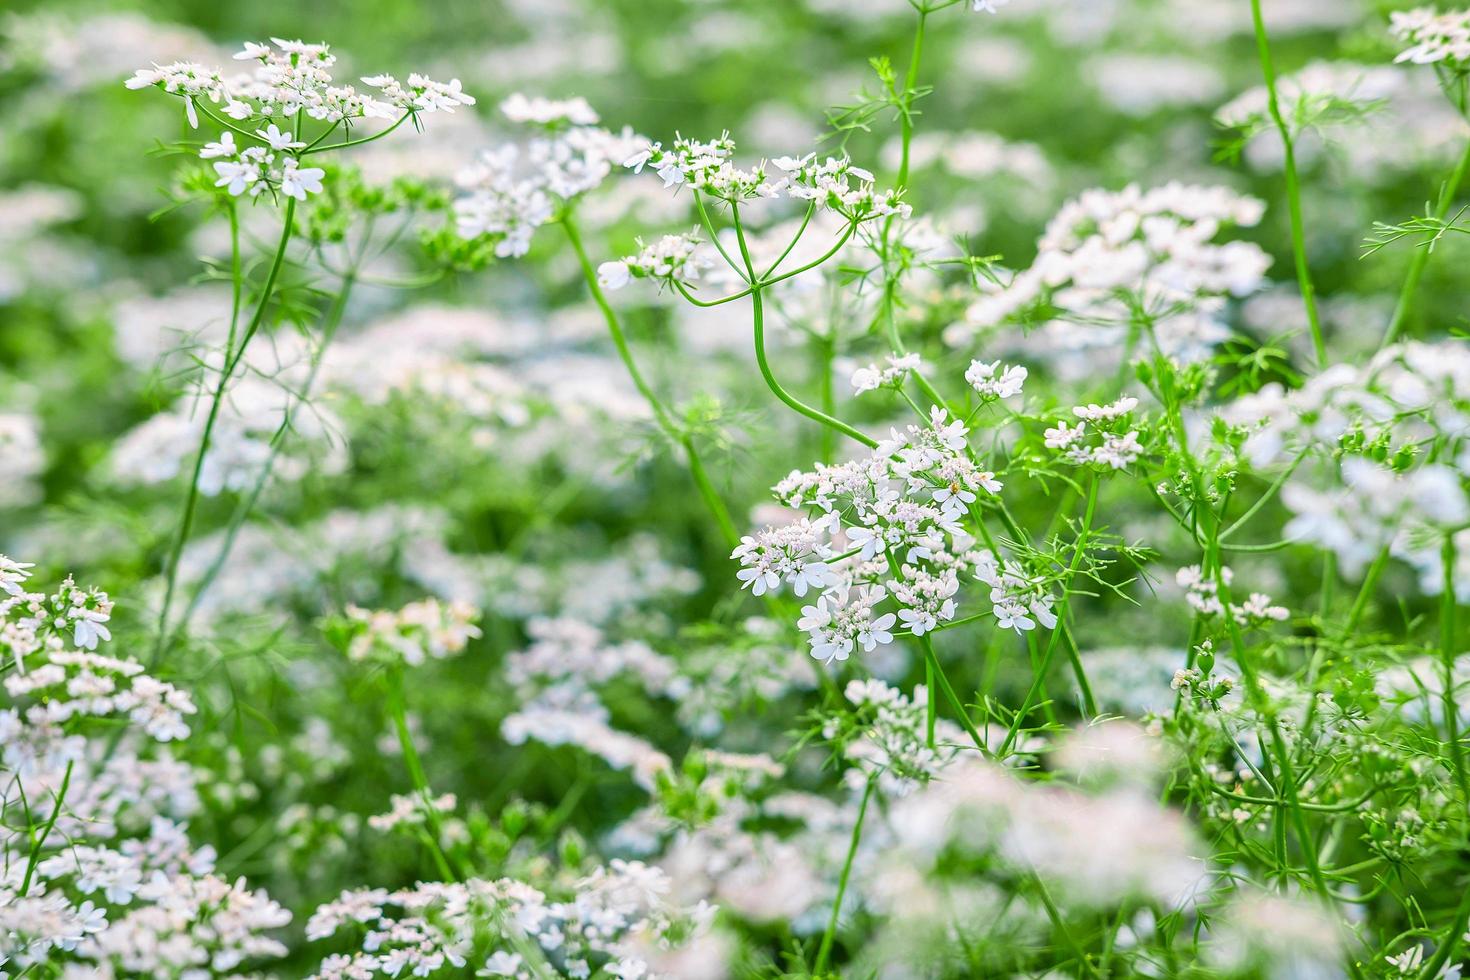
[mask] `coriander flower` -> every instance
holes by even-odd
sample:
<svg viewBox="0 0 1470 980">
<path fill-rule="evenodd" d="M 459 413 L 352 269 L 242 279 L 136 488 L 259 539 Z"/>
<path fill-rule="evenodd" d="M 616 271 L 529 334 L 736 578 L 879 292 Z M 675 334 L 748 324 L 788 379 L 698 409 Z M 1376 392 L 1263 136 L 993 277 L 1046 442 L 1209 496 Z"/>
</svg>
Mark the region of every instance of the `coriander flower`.
<svg viewBox="0 0 1470 980">
<path fill-rule="evenodd" d="M 1457 69 L 1470 61 L 1470 10 L 1461 10 L 1442 13 L 1431 7 L 1422 7 L 1407 11 L 1391 12 L 1389 32 L 1397 41 L 1410 45 L 1395 58 L 1395 63 L 1408 62 L 1416 64 L 1448 63 Z"/>
<path fill-rule="evenodd" d="M 908 373 L 922 370 L 923 366 L 920 356 L 914 353 L 899 355 L 888 355 L 888 367 L 880 369 L 872 364 L 855 370 L 850 379 L 855 395 L 883 387 L 899 388 Z"/>
<path fill-rule="evenodd" d="M 988 401 L 1009 399 L 1021 394 L 1028 372 L 1024 366 L 1007 365 L 1001 371 L 1001 362 L 997 360 L 989 363 L 974 359 L 965 373 L 965 379 L 984 400 Z"/>
</svg>

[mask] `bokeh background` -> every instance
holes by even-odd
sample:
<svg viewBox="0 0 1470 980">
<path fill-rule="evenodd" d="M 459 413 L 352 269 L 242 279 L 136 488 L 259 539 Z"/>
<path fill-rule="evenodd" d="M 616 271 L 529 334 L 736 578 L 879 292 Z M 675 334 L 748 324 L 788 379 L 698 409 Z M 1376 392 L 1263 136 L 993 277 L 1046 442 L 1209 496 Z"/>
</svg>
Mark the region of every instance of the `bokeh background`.
<svg viewBox="0 0 1470 980">
<path fill-rule="evenodd" d="M 191 138 L 176 101 L 122 87 L 135 67 L 181 59 L 224 65 L 243 41 L 274 36 L 332 43 L 346 77 L 378 71 L 459 78 L 480 103 L 471 111 L 429 116 L 422 138 L 380 143 L 357 159 L 368 174 L 448 178 L 502 132 L 494 106 L 510 93 L 587 97 L 610 127 L 629 125 L 657 140 L 731 132 L 749 156 L 845 149 L 888 181 L 897 168 L 896 122 L 884 113 L 843 140 L 828 138 L 828 114 L 875 84 L 870 57 L 906 66 L 914 16 L 905 0 L 287 0 L 78 3 L 9 1 L 0 15 L 0 551 L 109 586 L 155 583 L 178 507 L 179 491 L 120 487 L 112 477 L 116 441 L 179 398 L 185 362 L 158 354 L 219 318 L 222 286 L 200 259 L 220 260 L 222 222 L 176 200 L 177 140 Z M 401 774 L 380 715 L 348 672 L 321 666 L 319 617 L 351 600 L 388 608 L 421 594 L 429 572 L 397 559 L 400 551 L 439 556 L 438 573 L 475 579 L 489 610 L 485 648 L 498 653 L 523 643 L 520 622 L 546 595 L 603 624 L 629 617 L 699 652 L 736 616 L 730 567 L 680 468 L 656 450 L 645 420 L 562 411 L 556 425 L 507 441 L 483 419 L 392 404 L 347 418 L 351 463 L 267 495 L 260 523 L 332 556 L 325 569 L 254 536 L 219 589 L 221 623 L 183 667 L 204 708 L 191 762 L 216 774 L 199 824 L 221 847 L 223 872 L 242 873 L 297 909 L 331 897 L 343 885 L 410 881 L 420 858 L 411 843 L 359 833 Z M 972 252 L 1024 269 L 1049 216 L 1081 189 L 1178 180 L 1235 186 L 1270 202 L 1265 222 L 1241 233 L 1273 253 L 1275 286 L 1231 310 L 1246 335 L 1304 351 L 1304 317 L 1292 276 L 1278 145 L 1266 136 L 1240 148 L 1211 120 L 1217 108 L 1261 79 L 1245 0 L 1017 0 L 995 18 L 953 9 L 933 19 L 926 43 L 911 203 Z M 1363 63 L 1382 93 L 1380 110 L 1347 131 L 1307 132 L 1302 142 L 1309 252 L 1337 358 L 1374 347 L 1404 272 L 1408 247 L 1363 256 L 1373 220 L 1420 213 L 1467 136 L 1427 73 L 1392 68 L 1384 3 L 1365 0 L 1265 0 L 1278 68 L 1288 74 L 1322 60 Z M 544 234 L 529 258 L 413 291 L 357 290 L 342 328 L 348 341 L 384 324 L 454 316 L 499 340 L 479 352 L 545 389 L 599 387 L 634 403 L 565 247 Z M 537 746 L 511 750 L 495 735 L 512 696 L 486 682 L 485 659 L 467 658 L 426 680 L 419 724 L 435 784 L 496 815 L 512 790 L 553 824 L 593 834 L 636 806 L 638 790 L 589 775 L 586 758 Z M 715 474 L 738 516 L 758 515 L 770 482 L 816 455 L 816 434 L 778 412 L 751 376 L 745 321 L 620 299 L 656 379 L 679 403 L 718 398 Z M 655 182 L 629 182 L 587 204 L 596 259 L 626 253 L 639 232 L 680 227 Z M 1459 325 L 1466 245 L 1451 235 L 1428 273 L 1410 330 Z M 620 725 L 673 745 L 687 736 L 643 701 L 617 701 Z M 1114 605 L 1109 636 L 1148 638 L 1159 632 L 1155 614 Z M 934 337 L 964 305 L 937 296 L 920 328 Z M 116 633 L 147 632 L 147 603 L 119 605 Z M 808 384 L 798 339 L 785 338 L 795 384 Z M 206 502 L 203 532 L 228 516 L 229 500 Z M 1121 699 L 1136 693 L 1123 662 L 1109 675 Z M 308 283 L 298 283 L 303 324 L 319 304 Z M 470 830 L 490 841 L 505 828 L 485 815 Z M 1314 575 L 1285 559 L 1263 575 Z M 246 234 L 257 246 L 272 233 L 269 216 Z"/>
</svg>

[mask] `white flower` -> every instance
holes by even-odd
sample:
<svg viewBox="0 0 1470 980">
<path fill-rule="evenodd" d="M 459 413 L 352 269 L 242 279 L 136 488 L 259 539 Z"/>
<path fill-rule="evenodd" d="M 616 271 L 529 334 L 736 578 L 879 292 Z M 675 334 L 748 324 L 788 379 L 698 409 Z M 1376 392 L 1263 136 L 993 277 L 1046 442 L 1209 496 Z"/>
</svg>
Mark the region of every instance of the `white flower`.
<svg viewBox="0 0 1470 980">
<path fill-rule="evenodd" d="M 881 386 L 882 380 L 881 372 L 873 366 L 856 369 L 851 376 L 850 382 L 856 395 L 867 391 L 876 390 Z"/>
<path fill-rule="evenodd" d="M 219 161 L 212 165 L 219 178 L 215 183 L 215 187 L 225 187 L 231 195 L 237 196 L 243 193 L 260 179 L 260 170 L 256 164 L 248 161 Z"/>
<path fill-rule="evenodd" d="M 631 281 L 632 276 L 627 264 L 621 261 L 608 261 L 600 264 L 597 270 L 598 283 L 605 289 L 614 290 L 621 289 Z"/>
<path fill-rule="evenodd" d="M 269 144 L 272 149 L 278 151 L 305 147 L 305 143 L 301 141 L 295 141 L 291 132 L 281 132 L 275 123 L 271 123 L 265 130 L 256 130 L 256 135 Z"/>
<path fill-rule="evenodd" d="M 1008 365 L 996 376 L 1002 362 L 997 360 L 989 363 L 974 359 L 965 373 L 966 381 L 985 399 L 1004 400 L 1021 394 L 1028 372 L 1026 368 L 1021 366 Z"/>
<path fill-rule="evenodd" d="M 294 160 L 288 160 L 282 171 L 281 180 L 281 190 L 284 195 L 304 201 L 308 193 L 319 193 L 322 189 L 321 179 L 325 174 L 324 169 L 309 167 L 303 168 L 298 166 Z"/>
<path fill-rule="evenodd" d="M 222 157 L 233 157 L 238 153 L 238 148 L 234 141 L 233 132 L 224 131 L 217 142 L 206 143 L 200 151 L 199 156 L 204 159 L 210 159 Z"/>
</svg>

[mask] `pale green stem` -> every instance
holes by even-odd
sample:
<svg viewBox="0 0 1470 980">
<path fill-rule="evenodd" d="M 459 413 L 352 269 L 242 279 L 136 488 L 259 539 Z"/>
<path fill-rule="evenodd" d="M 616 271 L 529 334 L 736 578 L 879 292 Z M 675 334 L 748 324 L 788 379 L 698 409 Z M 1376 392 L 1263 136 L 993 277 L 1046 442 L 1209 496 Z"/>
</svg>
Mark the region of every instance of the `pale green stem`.
<svg viewBox="0 0 1470 980">
<path fill-rule="evenodd" d="M 255 312 L 236 348 L 226 352 L 226 362 L 212 398 L 191 475 L 182 518 L 167 562 L 165 593 L 157 623 L 157 636 L 149 665 L 155 665 L 163 653 L 168 630 L 168 619 L 177 586 L 180 560 L 194 523 L 199 495 L 199 482 L 205 459 L 210 448 L 213 434 L 230 382 L 251 341 L 262 324 L 281 269 L 293 229 L 296 199 L 288 197 L 280 240 L 267 274 Z"/>
<path fill-rule="evenodd" d="M 851 875 L 852 868 L 859 846 L 866 813 L 876 785 L 876 776 L 870 776 L 866 782 L 863 794 L 852 832 L 846 858 L 839 878 L 837 891 L 827 926 L 820 944 L 813 971 L 814 976 L 821 977 L 829 959 L 837 928 L 841 909 Z"/>
<path fill-rule="evenodd" d="M 649 406 L 660 429 L 668 438 L 684 449 L 690 473 L 703 500 L 715 519 L 728 546 L 733 548 L 739 543 L 740 535 L 730 514 L 709 478 L 691 437 L 681 430 L 639 369 L 619 320 L 598 281 L 596 272 L 586 251 L 572 216 L 569 212 L 560 220 L 581 266 L 584 278 L 596 304 L 601 311 L 620 358 L 635 386 Z"/>
<path fill-rule="evenodd" d="M 388 707 L 409 774 L 429 830 L 422 836 L 444 881 L 452 882 L 460 880 L 450 866 L 441 844 L 443 837 L 439 817 L 421 761 L 413 742 L 407 723 L 402 684 L 402 668 L 390 667 L 387 672 Z"/>
<path fill-rule="evenodd" d="M 1281 111 L 1278 97 L 1276 76 L 1261 8 L 1261 0 L 1251 0 L 1252 16 L 1259 57 L 1268 95 L 1268 110 L 1283 143 L 1284 153 L 1284 171 L 1296 275 L 1309 322 L 1318 368 L 1327 365 L 1327 353 L 1314 291 L 1307 260 L 1300 185 L 1296 161 L 1293 135 Z"/>
<path fill-rule="evenodd" d="M 1441 552 L 1443 579 L 1441 598 L 1440 625 L 1440 651 L 1444 674 L 1442 698 L 1446 729 L 1453 769 L 1462 796 L 1461 807 L 1470 803 L 1470 782 L 1467 778 L 1459 732 L 1458 709 L 1455 696 L 1456 636 L 1457 599 L 1454 588 L 1456 557 L 1456 547 L 1453 533 L 1445 533 Z"/>
<path fill-rule="evenodd" d="M 1430 247 L 1425 245 L 1415 249 L 1389 325 L 1379 345 L 1380 351 L 1396 341 L 1412 309 L 1416 293 L 1432 251 Z M 1441 188 L 1433 217 L 1443 223 L 1470 166 L 1470 142 L 1468 142 L 1454 169 Z"/>
</svg>

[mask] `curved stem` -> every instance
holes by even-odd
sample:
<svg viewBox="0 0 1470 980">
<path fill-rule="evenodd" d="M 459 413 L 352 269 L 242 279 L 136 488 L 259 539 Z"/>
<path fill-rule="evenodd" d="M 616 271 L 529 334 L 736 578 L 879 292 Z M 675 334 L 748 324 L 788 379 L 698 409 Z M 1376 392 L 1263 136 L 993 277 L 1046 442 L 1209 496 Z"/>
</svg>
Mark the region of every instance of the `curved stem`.
<svg viewBox="0 0 1470 980">
<path fill-rule="evenodd" d="M 804 234 L 815 212 L 817 202 L 813 201 L 809 204 L 802 221 L 797 231 L 778 258 L 770 265 L 762 275 L 762 279 L 768 279 L 788 256 L 796 246 Z"/>
<path fill-rule="evenodd" d="M 331 151 L 362 145 L 378 140 L 390 134 L 406 121 L 414 116 L 414 112 L 407 112 L 386 129 L 367 137 L 320 145 L 314 144 L 302 150 L 299 156 Z"/>
<path fill-rule="evenodd" d="M 1318 367 L 1326 366 L 1327 354 L 1314 291 L 1306 256 L 1304 228 L 1299 178 L 1297 170 L 1293 137 L 1280 109 L 1275 73 L 1261 7 L 1261 0 L 1251 0 L 1252 17 L 1258 52 L 1268 94 L 1268 110 L 1282 139 L 1284 150 L 1284 171 L 1296 275 L 1308 318 Z"/>
<path fill-rule="evenodd" d="M 804 403 L 792 396 L 775 378 L 770 368 L 765 347 L 763 299 L 762 292 L 765 284 L 758 282 L 751 294 L 755 351 L 759 369 L 768 387 L 777 398 L 798 413 L 844 434 L 870 448 L 877 448 L 877 441 L 844 422 Z M 732 207 L 732 218 L 746 270 L 751 280 L 755 280 L 755 272 L 739 217 L 738 207 Z"/>
<path fill-rule="evenodd" d="M 729 547 L 733 548 L 739 543 L 740 535 L 729 512 L 709 478 L 690 435 L 682 431 L 644 377 L 636 362 L 616 314 L 597 280 L 596 273 L 570 213 L 563 215 L 561 222 L 581 266 L 586 283 L 603 316 L 620 357 L 632 381 L 649 406 L 661 431 L 671 440 L 684 448 L 691 475 L 702 498 L 714 517 Z"/>
<path fill-rule="evenodd" d="M 165 593 L 157 622 L 157 635 L 149 666 L 155 665 L 163 653 L 168 632 L 168 618 L 176 590 L 181 556 L 193 526 L 199 498 L 199 483 L 203 467 L 230 381 L 252 339 L 262 323 L 286 254 L 293 229 L 296 200 L 288 197 L 281 236 L 252 318 L 235 349 L 227 352 L 226 362 L 212 399 L 192 471 L 182 518 L 167 562 Z"/>
<path fill-rule="evenodd" d="M 1220 541 L 1226 541 L 1237 531 L 1244 526 L 1270 501 L 1305 459 L 1311 447 L 1307 445 L 1292 461 L 1270 486 L 1266 492 L 1237 520 L 1219 534 Z"/>
</svg>

